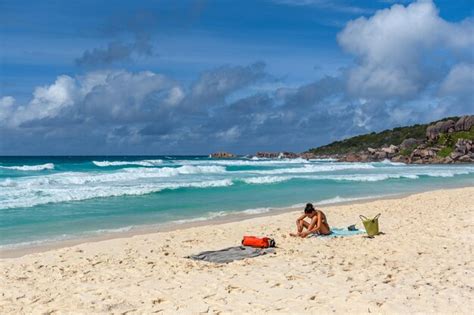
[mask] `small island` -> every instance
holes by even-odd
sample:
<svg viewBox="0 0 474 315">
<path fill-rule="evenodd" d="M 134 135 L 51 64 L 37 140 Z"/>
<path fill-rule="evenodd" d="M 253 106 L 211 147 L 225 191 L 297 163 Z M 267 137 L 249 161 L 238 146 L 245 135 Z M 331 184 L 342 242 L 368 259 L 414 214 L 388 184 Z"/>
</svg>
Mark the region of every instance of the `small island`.
<svg viewBox="0 0 474 315">
<path fill-rule="evenodd" d="M 217 153 L 212 153 L 210 156 L 210 158 L 220 158 L 218 159 L 227 158 L 236 158 L 237 156 L 235 154 L 227 152 L 215 152 Z"/>
</svg>

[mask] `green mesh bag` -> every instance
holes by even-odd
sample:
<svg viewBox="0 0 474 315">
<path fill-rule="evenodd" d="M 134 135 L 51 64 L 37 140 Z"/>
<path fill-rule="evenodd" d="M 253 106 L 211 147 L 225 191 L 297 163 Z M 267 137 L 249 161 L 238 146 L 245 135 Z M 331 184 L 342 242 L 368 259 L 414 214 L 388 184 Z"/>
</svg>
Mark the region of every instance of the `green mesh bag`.
<svg viewBox="0 0 474 315">
<path fill-rule="evenodd" d="M 365 229 L 369 237 L 373 237 L 375 235 L 379 234 L 379 227 L 378 218 L 379 218 L 381 214 L 379 212 L 373 219 L 369 219 L 366 217 L 362 215 L 360 215 L 360 219 L 361 219 Z"/>
</svg>

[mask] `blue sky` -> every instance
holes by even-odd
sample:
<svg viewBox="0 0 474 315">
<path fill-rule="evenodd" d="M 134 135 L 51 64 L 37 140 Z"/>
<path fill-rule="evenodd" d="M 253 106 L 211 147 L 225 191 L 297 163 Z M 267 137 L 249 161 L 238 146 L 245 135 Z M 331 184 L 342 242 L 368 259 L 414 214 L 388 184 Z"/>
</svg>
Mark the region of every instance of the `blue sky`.
<svg viewBox="0 0 474 315">
<path fill-rule="evenodd" d="M 473 113 L 474 58 L 473 5 L 471 1 L 330 1 L 318 0 L 206 1 L 0 1 L 0 154 L 205 154 L 219 149 L 249 154 L 257 150 L 287 150 L 300 151 L 344 137 L 402 125 L 430 121 L 444 116 Z"/>
</svg>

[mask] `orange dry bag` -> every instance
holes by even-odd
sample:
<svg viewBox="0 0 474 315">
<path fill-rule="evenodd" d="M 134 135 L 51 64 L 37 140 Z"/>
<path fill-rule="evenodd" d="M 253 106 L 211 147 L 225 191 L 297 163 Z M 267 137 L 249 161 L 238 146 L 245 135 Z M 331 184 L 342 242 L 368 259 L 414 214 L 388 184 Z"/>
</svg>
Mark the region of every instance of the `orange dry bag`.
<svg viewBox="0 0 474 315">
<path fill-rule="evenodd" d="M 266 237 L 260 238 L 253 236 L 244 236 L 242 242 L 242 246 L 247 246 L 261 248 L 275 247 L 275 242 L 273 239 Z"/>
</svg>

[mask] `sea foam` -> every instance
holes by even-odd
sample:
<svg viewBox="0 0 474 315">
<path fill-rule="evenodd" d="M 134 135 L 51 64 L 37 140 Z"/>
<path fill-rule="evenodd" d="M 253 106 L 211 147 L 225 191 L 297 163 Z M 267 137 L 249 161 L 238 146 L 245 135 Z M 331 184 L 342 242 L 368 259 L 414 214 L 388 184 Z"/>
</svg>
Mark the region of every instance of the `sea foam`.
<svg viewBox="0 0 474 315">
<path fill-rule="evenodd" d="M 183 165 L 212 165 L 235 166 L 276 166 L 298 164 L 306 164 L 311 162 L 304 159 L 258 159 L 260 158 L 254 159 L 245 160 L 185 160 L 177 160 L 173 162 L 175 163 Z"/>
<path fill-rule="evenodd" d="M 69 186 L 44 188 L 40 187 L 27 187 L 5 190 L 2 194 L 3 201 L 0 205 L 0 209 L 4 209 L 24 207 L 31 207 L 44 204 L 64 202 L 78 201 L 96 198 L 142 195 L 159 192 L 165 190 L 173 190 L 183 188 L 199 188 L 222 187 L 234 185 L 232 181 L 228 179 L 220 180 L 198 181 L 190 182 L 186 181 L 180 182 L 170 182 L 127 185 L 101 185 L 91 186 L 87 185 L 79 187 L 67 187 Z"/>
<path fill-rule="evenodd" d="M 315 164 L 305 165 L 301 167 L 282 168 L 278 169 L 264 170 L 251 170 L 237 171 L 243 173 L 248 173 L 266 175 L 288 174 L 291 173 L 295 174 L 298 173 L 311 173 L 328 172 L 346 170 L 361 170 L 372 169 L 376 168 L 373 165 L 364 163 L 347 163 L 343 164 L 330 163 L 326 164 Z"/>
<path fill-rule="evenodd" d="M 432 170 L 433 171 L 408 173 L 390 174 L 355 174 L 341 175 L 337 174 L 331 175 L 300 175 L 296 174 L 283 176 L 261 176 L 240 178 L 239 180 L 249 184 L 272 184 L 279 183 L 295 179 L 314 180 L 344 181 L 361 182 L 374 182 L 383 181 L 391 179 L 418 179 L 422 176 L 433 177 L 453 177 L 457 175 L 464 175 L 472 173 L 472 171 L 462 170 L 440 171 Z"/>
<path fill-rule="evenodd" d="M 141 195 L 158 192 L 164 190 L 191 187 L 197 188 L 220 187 L 231 186 L 235 183 L 243 184 L 260 185 L 280 183 L 295 179 L 318 181 L 374 182 L 397 179 L 410 180 L 417 180 L 422 177 L 450 177 L 474 173 L 474 167 L 465 165 L 455 166 L 415 166 L 393 165 L 387 162 L 380 163 L 348 163 L 316 162 L 288 165 L 284 164 L 280 165 L 273 164 L 271 169 L 239 170 L 234 170 L 221 163 L 216 165 L 208 163 L 223 162 L 228 163 L 232 161 L 187 160 L 183 165 L 164 164 L 156 167 L 133 167 L 117 169 L 93 169 L 77 171 L 63 171 L 54 173 L 36 174 L 25 173 L 0 179 L 0 209 L 20 207 L 30 207 L 43 204 L 132 195 Z M 54 168 L 54 164 L 49 163 L 40 165 L 6 166 L 2 167 L 39 170 Z M 255 163 L 266 162 L 289 162 L 280 160 L 272 161 L 262 161 L 236 160 L 235 162 Z M 152 161 L 158 164 L 157 160 L 143 160 L 137 162 Z M 124 161 L 107 161 L 111 162 L 126 162 Z M 67 169 L 62 163 L 62 168 Z"/>
<path fill-rule="evenodd" d="M 98 184 L 101 183 L 106 184 L 117 183 L 130 184 L 138 180 L 154 179 L 176 177 L 181 175 L 204 174 L 211 174 L 226 173 L 225 167 L 219 166 L 197 166 L 185 165 L 187 166 L 175 167 L 151 168 L 127 168 L 112 172 L 63 172 L 44 176 L 26 177 L 15 179 L 8 179 L 0 182 L 0 186 L 6 186 L 27 187 L 31 188 L 36 187 L 40 187 L 44 188 L 48 186 L 73 185 Z"/>
<path fill-rule="evenodd" d="M 92 161 L 93 164 L 100 167 L 108 167 L 119 166 L 134 165 L 147 167 L 151 167 L 163 164 L 163 160 L 157 159 L 159 160 L 151 160 L 131 161 Z"/>
<path fill-rule="evenodd" d="M 13 170 L 24 171 L 36 171 L 49 170 L 53 170 L 55 166 L 53 163 L 44 163 L 46 164 L 37 165 L 33 165 L 13 166 L 0 166 L 0 168 Z"/>
</svg>

